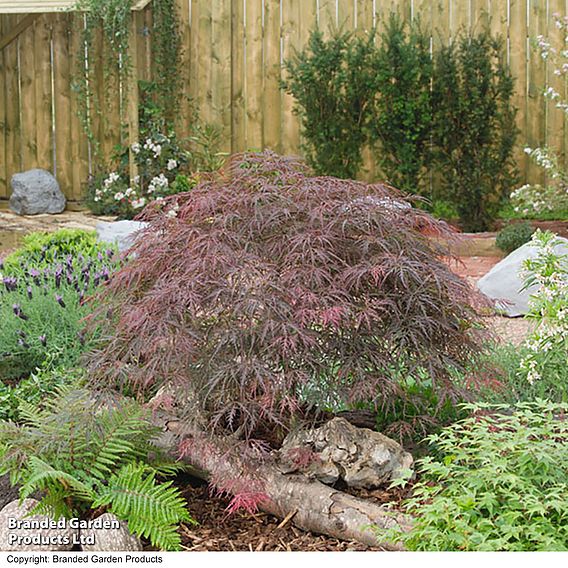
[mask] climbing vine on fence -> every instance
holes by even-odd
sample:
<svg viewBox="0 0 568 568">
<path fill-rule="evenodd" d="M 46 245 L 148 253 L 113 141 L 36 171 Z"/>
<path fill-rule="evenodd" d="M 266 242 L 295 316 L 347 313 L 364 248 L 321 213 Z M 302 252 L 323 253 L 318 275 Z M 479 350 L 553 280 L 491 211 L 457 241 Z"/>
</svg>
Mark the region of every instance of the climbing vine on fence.
<svg viewBox="0 0 568 568">
<path fill-rule="evenodd" d="M 79 100 L 79 111 L 82 124 L 90 141 L 96 163 L 100 159 L 99 142 L 93 127 L 94 119 L 102 116 L 102 109 L 107 107 L 119 97 L 118 109 L 122 117 L 126 104 L 133 63 L 129 51 L 132 0 L 76 0 L 75 9 L 84 13 L 84 22 L 75 87 Z M 178 12 L 174 0 L 155 0 L 152 4 L 152 25 L 150 29 L 143 28 L 139 33 L 150 34 L 153 64 L 152 68 L 153 74 L 151 81 L 145 83 L 145 91 L 149 91 L 153 100 L 152 127 L 158 127 L 164 131 L 171 127 L 180 105 L 179 97 L 181 82 L 179 70 L 181 47 Z M 102 93 L 96 89 L 95 65 L 102 68 L 105 88 Z M 147 117 L 143 112 L 140 118 L 144 121 Z M 140 125 L 143 130 L 150 125 Z"/>
</svg>

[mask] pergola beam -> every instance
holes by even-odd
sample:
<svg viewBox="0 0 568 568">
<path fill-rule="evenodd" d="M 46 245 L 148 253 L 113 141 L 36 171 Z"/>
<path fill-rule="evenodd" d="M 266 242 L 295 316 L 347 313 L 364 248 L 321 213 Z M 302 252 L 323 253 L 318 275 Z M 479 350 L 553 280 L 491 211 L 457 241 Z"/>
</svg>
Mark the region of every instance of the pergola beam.
<svg viewBox="0 0 568 568">
<path fill-rule="evenodd" d="M 77 1 L 75 0 L 0 0 L 0 14 L 32 14 L 49 13 L 65 11 L 72 11 Z M 138 11 L 143 10 L 152 0 L 133 0 L 132 11 Z"/>
</svg>

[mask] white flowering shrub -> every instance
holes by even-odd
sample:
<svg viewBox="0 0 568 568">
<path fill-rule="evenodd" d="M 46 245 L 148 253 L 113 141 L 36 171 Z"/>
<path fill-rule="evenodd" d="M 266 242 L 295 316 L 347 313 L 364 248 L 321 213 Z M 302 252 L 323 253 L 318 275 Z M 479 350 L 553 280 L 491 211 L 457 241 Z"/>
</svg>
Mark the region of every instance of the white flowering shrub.
<svg viewBox="0 0 568 568">
<path fill-rule="evenodd" d="M 534 331 L 526 342 L 527 351 L 520 364 L 520 373 L 531 387 L 536 387 L 536 394 L 552 398 L 550 392 L 561 393 L 563 399 L 566 393 L 568 375 L 566 368 L 568 361 L 568 255 L 559 254 L 557 246 L 563 242 L 555 234 L 538 230 L 534 233 L 531 243 L 539 249 L 536 257 L 525 261 L 523 274 L 526 288 L 537 284 L 537 289 L 530 299 L 530 310 L 528 317 L 535 319 L 537 324 Z"/>
<path fill-rule="evenodd" d="M 510 197 L 515 212 L 521 216 L 536 217 L 546 215 L 560 218 L 568 212 L 568 173 L 563 171 L 554 152 L 548 148 L 536 148 L 526 147 L 525 151 L 537 165 L 544 169 L 549 184 L 545 187 L 538 185 L 525 185 L 513 191 Z M 563 45 L 554 46 L 544 36 L 540 35 L 536 38 L 536 45 L 542 59 L 552 66 L 554 75 L 565 79 L 568 74 L 568 16 L 564 17 L 554 13 L 553 17 L 556 27 L 562 31 L 564 39 Z M 552 86 L 548 85 L 543 94 L 545 98 L 553 103 L 559 109 L 568 115 L 568 100 L 565 95 L 557 90 Z"/>
<path fill-rule="evenodd" d="M 123 152 L 116 170 L 102 175 L 93 177 L 89 185 L 89 204 L 92 211 L 98 214 L 109 214 L 127 218 L 133 217 L 147 205 L 153 202 L 157 207 L 161 207 L 167 196 L 191 189 L 197 182 L 196 176 L 190 174 L 191 155 L 178 142 L 175 135 L 154 134 L 153 136 L 132 145 L 130 150 L 134 156 L 138 169 L 138 175 L 131 179 L 128 158 L 128 149 Z M 170 206 L 167 212 L 171 217 L 176 215 L 175 208 Z"/>
</svg>

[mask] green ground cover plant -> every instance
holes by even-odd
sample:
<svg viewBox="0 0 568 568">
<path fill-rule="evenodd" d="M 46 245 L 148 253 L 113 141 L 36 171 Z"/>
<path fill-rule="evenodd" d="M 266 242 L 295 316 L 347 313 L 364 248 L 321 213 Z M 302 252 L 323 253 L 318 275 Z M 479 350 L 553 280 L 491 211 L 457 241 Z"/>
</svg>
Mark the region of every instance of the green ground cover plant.
<svg viewBox="0 0 568 568">
<path fill-rule="evenodd" d="M 470 416 L 427 438 L 433 454 L 418 461 L 420 481 L 413 489 L 413 496 L 406 504 L 406 510 L 414 516 L 414 527 L 408 534 L 394 533 L 390 536 L 399 540 L 410 550 L 459 551 L 535 551 L 568 549 L 568 490 L 566 484 L 568 473 L 568 405 L 540 400 L 512 405 L 473 404 L 465 407 Z"/>
<path fill-rule="evenodd" d="M 20 498 L 25 498 L 40 491 L 43 497 L 34 512 L 48 514 L 57 519 L 61 517 L 84 517 L 94 510 L 105 510 L 128 522 L 129 530 L 163 550 L 177 550 L 180 546 L 180 537 L 176 529 L 181 522 L 193 523 L 178 489 L 163 479 L 178 472 L 181 466 L 166 459 L 152 441 L 159 433 L 147 414 L 136 402 L 118 399 L 116 394 L 98 401 L 93 393 L 87 390 L 67 387 L 59 390 L 56 396 L 34 405 L 27 402 L 20 403 L 21 424 L 0 421 L 0 474 L 9 473 L 12 484 L 20 487 Z"/>
</svg>

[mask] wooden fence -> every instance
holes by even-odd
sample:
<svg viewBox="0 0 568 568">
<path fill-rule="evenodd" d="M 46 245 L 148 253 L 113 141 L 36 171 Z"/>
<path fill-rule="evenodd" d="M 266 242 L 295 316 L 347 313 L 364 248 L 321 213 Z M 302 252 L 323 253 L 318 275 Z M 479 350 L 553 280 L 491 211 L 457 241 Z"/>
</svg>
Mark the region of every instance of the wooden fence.
<svg viewBox="0 0 568 568">
<path fill-rule="evenodd" d="M 560 33 L 553 24 L 552 13 L 567 14 L 567 0 L 177 0 L 184 48 L 182 70 L 184 95 L 192 100 L 203 120 L 223 126 L 225 152 L 268 147 L 283 153 L 299 153 L 301 137 L 299 123 L 292 113 L 293 99 L 279 89 L 283 62 L 305 44 L 311 30 L 318 26 L 325 31 L 339 25 L 346 29 L 370 30 L 374 25 L 380 31 L 392 10 L 409 19 L 419 17 L 431 34 L 433 44 L 450 41 L 461 28 L 478 28 L 487 23 L 493 32 L 505 36 L 507 54 L 516 82 L 515 103 L 519 110 L 518 125 L 521 130 L 517 159 L 523 179 L 533 182 L 542 181 L 541 173 L 522 152 L 522 147 L 546 144 L 560 152 L 562 163 L 568 148 L 568 130 L 564 114 L 543 100 L 541 93 L 548 81 L 562 92 L 566 92 L 564 81 L 557 78 L 531 47 L 529 39 L 541 33 L 560 39 Z M 82 15 L 75 13 L 52 13 L 33 16 L 6 14 L 0 15 L 0 201 L 9 197 L 9 180 L 12 173 L 40 166 L 54 172 L 69 200 L 80 201 L 91 163 L 90 147 L 77 116 L 78 100 L 72 88 L 72 80 L 81 52 Z M 149 80 L 153 74 L 150 52 L 152 12 L 151 4 L 143 11 L 133 13 L 134 40 L 132 46 L 137 78 Z M 124 102 L 117 96 L 116 105 L 97 121 L 94 131 L 106 156 L 120 140 L 136 99 Z M 101 38 L 96 52 L 88 54 L 90 71 L 94 73 L 101 93 L 106 87 L 102 69 L 105 46 Z M 180 118 L 179 135 L 187 135 L 191 115 L 188 109 Z M 366 177 L 376 176 L 372 162 L 368 158 Z M 4 46 L 3 39 L 16 35 Z"/>
</svg>

